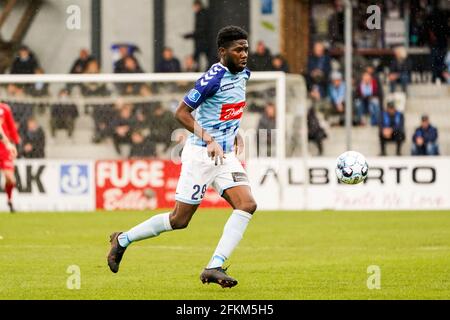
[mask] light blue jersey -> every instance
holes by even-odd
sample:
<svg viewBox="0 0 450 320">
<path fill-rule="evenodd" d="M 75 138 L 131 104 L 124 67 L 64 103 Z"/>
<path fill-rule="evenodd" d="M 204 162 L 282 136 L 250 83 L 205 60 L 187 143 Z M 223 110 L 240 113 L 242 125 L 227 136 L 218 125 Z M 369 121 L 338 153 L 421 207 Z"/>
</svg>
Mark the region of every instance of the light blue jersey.
<svg viewBox="0 0 450 320">
<path fill-rule="evenodd" d="M 244 108 L 246 104 L 245 100 L 246 92 L 246 84 L 250 77 L 250 71 L 246 68 L 242 72 L 235 74 L 231 73 L 228 69 L 220 63 L 216 63 L 195 83 L 195 87 L 189 91 L 183 100 L 186 104 L 194 110 L 196 110 L 195 119 L 199 124 L 203 128 L 221 145 L 224 152 L 231 152 L 234 148 L 234 140 L 239 128 Z M 190 143 L 200 146 L 206 146 L 206 143 L 194 134 L 189 137 Z"/>
</svg>

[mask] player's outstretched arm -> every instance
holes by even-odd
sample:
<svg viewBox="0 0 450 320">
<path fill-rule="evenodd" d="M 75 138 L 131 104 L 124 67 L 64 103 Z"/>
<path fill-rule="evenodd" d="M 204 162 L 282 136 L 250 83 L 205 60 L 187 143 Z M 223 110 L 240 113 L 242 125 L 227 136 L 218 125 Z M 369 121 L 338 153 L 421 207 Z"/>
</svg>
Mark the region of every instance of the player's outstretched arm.
<svg viewBox="0 0 450 320">
<path fill-rule="evenodd" d="M 175 113 L 175 118 L 189 131 L 193 133 L 204 141 L 207 145 L 208 156 L 215 161 L 215 165 L 217 165 L 219 161 L 222 165 L 224 157 L 225 159 L 224 153 L 222 148 L 205 129 L 202 128 L 194 118 L 191 113 L 193 110 L 185 103 L 182 100 Z"/>
</svg>

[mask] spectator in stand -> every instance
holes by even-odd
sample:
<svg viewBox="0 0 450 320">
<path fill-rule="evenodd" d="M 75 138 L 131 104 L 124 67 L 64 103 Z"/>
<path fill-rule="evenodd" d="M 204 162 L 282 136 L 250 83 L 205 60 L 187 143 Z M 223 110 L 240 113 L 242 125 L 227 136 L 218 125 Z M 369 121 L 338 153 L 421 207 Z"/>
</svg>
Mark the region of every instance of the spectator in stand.
<svg viewBox="0 0 450 320">
<path fill-rule="evenodd" d="M 344 23 L 345 19 L 344 16 L 344 0 L 334 0 L 334 8 L 333 13 L 329 16 L 328 23 L 328 36 L 334 47 L 344 44 L 344 37 L 345 33 L 344 30 Z"/>
<path fill-rule="evenodd" d="M 31 85 L 26 87 L 26 93 L 34 97 L 45 97 L 49 96 L 49 92 L 48 88 L 49 84 L 48 83 L 40 82 L 35 82 Z M 39 75 L 44 74 L 44 70 L 41 68 L 36 68 L 34 74 Z"/>
<path fill-rule="evenodd" d="M 401 146 L 405 139 L 404 120 L 404 115 L 400 112 L 396 110 L 395 103 L 391 101 L 387 105 L 387 110 L 383 112 L 382 116 L 382 120 L 380 128 L 380 137 L 381 155 L 384 156 L 386 155 L 386 151 L 385 146 L 387 142 L 396 142 L 396 153 L 399 157 L 401 154 Z"/>
<path fill-rule="evenodd" d="M 313 47 L 313 54 L 309 56 L 308 60 L 307 73 L 308 85 L 310 89 L 313 85 L 318 85 L 320 89 L 321 96 L 324 97 L 328 83 L 328 77 L 331 71 L 331 61 L 329 56 L 325 53 L 325 49 L 324 45 L 320 42 L 316 42 Z"/>
<path fill-rule="evenodd" d="M 87 114 L 89 109 L 92 109 L 92 115 L 94 122 L 95 130 L 92 139 L 94 143 L 98 143 L 110 135 L 111 129 L 111 122 L 114 114 L 114 110 L 111 104 L 95 104 L 86 103 L 84 112 Z M 97 83 L 93 82 L 91 83 L 83 83 L 81 86 L 81 92 L 83 96 L 87 98 L 104 97 L 110 95 L 110 92 L 104 83 Z M 93 59 L 87 63 L 85 71 L 86 74 L 95 74 L 100 73 L 100 69 L 97 60 Z"/>
<path fill-rule="evenodd" d="M 272 148 L 272 141 L 275 142 L 276 115 L 276 106 L 272 103 L 268 103 L 265 107 L 264 112 L 261 117 L 258 124 L 257 139 L 257 153 L 258 157 L 269 157 L 273 155 Z"/>
<path fill-rule="evenodd" d="M 370 114 L 370 122 L 372 126 L 379 125 L 380 121 L 381 113 L 379 93 L 379 88 L 377 83 L 370 73 L 364 71 L 361 81 L 357 84 L 356 95 L 356 99 L 357 121 L 360 125 L 365 125 L 365 121 L 363 117 L 366 114 Z"/>
<path fill-rule="evenodd" d="M 120 144 L 131 144 L 131 133 L 134 126 L 134 121 L 132 117 L 132 112 L 133 106 L 130 104 L 124 104 L 119 110 L 118 114 L 112 123 L 113 133 L 113 141 L 115 149 L 118 155 L 121 155 L 121 151 Z"/>
<path fill-rule="evenodd" d="M 200 58 L 203 53 L 208 61 L 208 65 L 206 69 L 210 66 L 215 63 L 215 59 L 213 58 L 210 46 L 209 38 L 210 32 L 210 25 L 209 18 L 208 9 L 204 7 L 202 1 L 198 0 L 193 2 L 193 10 L 195 14 L 195 23 L 194 32 L 185 34 L 184 37 L 186 39 L 194 39 L 194 51 L 193 58 L 197 66 L 200 66 Z"/>
<path fill-rule="evenodd" d="M 257 44 L 256 51 L 249 56 L 248 61 L 248 68 L 252 71 L 268 71 L 272 70 L 272 56 L 270 51 L 266 46 L 264 42 L 265 41 L 260 40 Z"/>
<path fill-rule="evenodd" d="M 58 129 L 62 129 L 67 130 L 68 137 L 72 138 L 73 133 L 76 119 L 79 115 L 77 107 L 74 103 L 69 103 L 70 94 L 68 89 L 62 89 L 59 93 L 59 98 L 60 102 L 55 104 L 51 105 L 51 117 L 50 121 L 51 133 L 52 137 L 55 137 L 56 131 Z"/>
<path fill-rule="evenodd" d="M 11 67 L 10 72 L 12 74 L 34 74 L 36 69 L 39 68 L 39 64 L 35 56 L 27 46 L 21 46 L 18 51 L 18 55 L 14 60 Z"/>
<path fill-rule="evenodd" d="M 445 65 L 446 65 L 445 69 L 442 74 L 443 78 L 445 79 L 448 84 L 450 84 L 450 49 L 447 53 L 445 60 Z"/>
<path fill-rule="evenodd" d="M 117 87 L 121 95 L 136 95 L 140 92 L 142 84 L 140 83 L 120 83 Z M 143 73 L 143 71 L 136 62 L 136 61 L 137 60 L 132 57 L 129 56 L 125 57 L 123 62 L 124 64 L 123 68 L 122 68 L 120 73 Z"/>
<path fill-rule="evenodd" d="M 162 58 L 157 67 L 157 72 L 166 73 L 172 73 L 181 72 L 181 68 L 180 61 L 175 57 L 174 56 L 173 51 L 170 47 L 165 47 L 162 54 Z"/>
<path fill-rule="evenodd" d="M 345 106 L 346 86 L 343 80 L 341 72 L 335 71 L 331 75 L 331 83 L 329 87 L 328 94 L 331 104 L 331 111 L 325 114 L 327 120 L 330 113 L 339 115 L 339 125 L 344 125 L 345 121 Z"/>
<path fill-rule="evenodd" d="M 79 53 L 79 57 L 75 60 L 70 69 L 70 73 L 73 74 L 81 74 L 85 72 L 87 65 L 90 61 L 94 59 L 90 54 L 88 50 L 86 49 L 81 49 Z M 65 85 L 68 90 L 70 94 L 73 88 L 82 85 L 79 83 L 69 83 Z"/>
<path fill-rule="evenodd" d="M 156 157 L 156 147 L 155 142 L 151 140 L 149 136 L 144 135 L 140 130 L 134 130 L 131 135 L 131 146 L 130 151 L 129 158 L 135 158 Z"/>
<path fill-rule="evenodd" d="M 17 99 L 18 101 L 14 101 L 9 103 L 17 126 L 20 130 L 24 129 L 26 125 L 27 120 L 32 117 L 33 113 L 33 104 L 19 101 L 24 99 L 25 99 L 25 94 L 24 89 L 25 88 L 11 84 L 8 87 L 8 95 L 12 97 L 13 99 Z"/>
<path fill-rule="evenodd" d="M 447 14 L 444 10 L 440 9 L 438 6 L 434 6 L 433 9 L 427 17 L 425 21 L 425 25 L 424 27 L 428 36 L 428 43 L 430 47 L 431 55 L 431 65 L 433 80 L 434 83 L 438 78 L 442 81 L 447 81 L 443 76 L 443 72 L 445 68 L 444 58 L 447 52 L 448 41 L 450 30 Z"/>
<path fill-rule="evenodd" d="M 197 64 L 192 55 L 187 55 L 184 60 L 183 69 L 182 71 L 185 72 L 199 72 L 199 69 Z"/>
<path fill-rule="evenodd" d="M 390 72 L 388 76 L 390 87 L 390 91 L 391 93 L 395 92 L 397 84 L 400 84 L 403 92 L 407 93 L 407 86 L 410 81 L 410 73 L 412 70 L 412 66 L 411 61 L 408 57 L 407 52 L 405 47 L 396 47 L 394 50 L 394 58 L 390 65 Z"/>
<path fill-rule="evenodd" d="M 411 155 L 439 155 L 439 147 L 437 142 L 438 136 L 438 130 L 433 126 L 430 123 L 428 115 L 423 115 L 421 118 L 421 126 L 416 129 L 414 134 L 412 138 L 412 146 Z"/>
<path fill-rule="evenodd" d="M 129 73 L 129 68 L 126 67 L 126 60 L 127 58 L 131 58 L 136 66 L 136 70 L 140 73 L 144 72 L 140 65 L 138 60 L 137 59 L 134 55 L 134 51 L 135 52 L 139 50 L 136 46 L 128 45 L 122 45 L 120 46 L 119 47 L 119 54 L 120 58 L 114 63 L 114 73 Z"/>
<path fill-rule="evenodd" d="M 364 69 L 362 73 L 361 72 L 361 76 L 362 78 L 362 74 L 365 72 L 369 73 L 376 82 L 378 89 L 378 96 L 380 101 L 380 106 L 384 105 L 384 94 L 383 85 L 381 81 L 380 77 L 379 77 L 375 67 L 372 65 L 367 65 Z"/>
<path fill-rule="evenodd" d="M 164 152 L 166 152 L 172 143 L 171 137 L 173 132 L 181 126 L 178 123 L 175 119 L 171 111 L 166 110 L 160 102 L 154 106 L 154 108 L 149 117 L 150 131 L 150 139 L 156 143 L 160 143 L 164 145 Z"/>
<path fill-rule="evenodd" d="M 281 71 L 287 73 L 289 73 L 289 66 L 287 62 L 282 56 L 283 55 L 277 54 L 279 55 L 275 55 L 272 59 L 272 71 Z"/>
<path fill-rule="evenodd" d="M 43 129 L 40 127 L 35 118 L 31 117 L 27 122 L 26 127 L 22 135 L 22 139 L 21 154 L 24 158 L 45 158 L 45 135 Z"/>
<path fill-rule="evenodd" d="M 323 145 L 322 141 L 326 138 L 327 138 L 327 135 L 323 127 L 321 126 L 315 110 L 314 106 L 313 106 L 309 108 L 307 116 L 308 136 L 308 140 L 314 142 L 316 145 L 318 149 L 318 154 L 319 156 L 323 154 Z"/>
<path fill-rule="evenodd" d="M 87 49 L 81 49 L 79 53 L 79 57 L 75 60 L 71 67 L 70 72 L 72 74 L 80 74 L 84 73 L 87 63 L 94 57 L 92 57 Z"/>
</svg>

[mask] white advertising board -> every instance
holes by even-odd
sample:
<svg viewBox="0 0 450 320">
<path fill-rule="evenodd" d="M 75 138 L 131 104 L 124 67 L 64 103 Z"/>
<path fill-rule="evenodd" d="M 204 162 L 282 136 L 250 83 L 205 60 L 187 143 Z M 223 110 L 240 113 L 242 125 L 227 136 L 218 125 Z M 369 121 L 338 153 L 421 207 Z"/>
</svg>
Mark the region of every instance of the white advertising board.
<svg viewBox="0 0 450 320">
<path fill-rule="evenodd" d="M 84 211 L 95 210 L 94 161 L 84 161 L 80 160 L 74 161 L 42 160 L 17 160 L 15 163 L 16 169 L 15 173 L 18 187 L 13 190 L 13 201 L 15 208 L 19 211 Z M 2 195 L 0 202 L 0 211 L 8 211 L 6 196 L 4 192 L 4 176 L 1 177 Z"/>
<path fill-rule="evenodd" d="M 346 185 L 338 183 L 335 173 L 335 159 L 329 158 L 317 158 L 308 160 L 308 170 L 304 170 L 304 163 L 302 159 L 289 159 L 279 164 L 276 159 L 258 159 L 250 160 L 246 166 L 252 186 L 252 190 L 260 209 L 319 210 L 329 209 L 336 210 L 419 210 L 450 209 L 450 157 L 385 157 L 383 158 L 368 158 L 369 170 L 368 178 L 364 183 L 357 185 Z M 305 188 L 305 176 L 309 185 Z"/>
</svg>

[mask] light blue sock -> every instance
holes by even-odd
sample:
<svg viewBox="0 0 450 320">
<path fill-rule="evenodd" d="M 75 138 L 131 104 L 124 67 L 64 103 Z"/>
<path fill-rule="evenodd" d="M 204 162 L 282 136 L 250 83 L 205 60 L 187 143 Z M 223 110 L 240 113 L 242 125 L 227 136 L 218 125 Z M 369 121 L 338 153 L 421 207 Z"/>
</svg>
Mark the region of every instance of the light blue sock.
<svg viewBox="0 0 450 320">
<path fill-rule="evenodd" d="M 133 242 L 157 236 L 161 233 L 167 231 L 171 231 L 172 229 L 169 218 L 170 212 L 166 213 L 160 214 L 154 216 L 138 225 L 127 231 L 119 235 L 118 239 L 119 243 L 122 247 L 126 247 Z"/>
<path fill-rule="evenodd" d="M 126 247 L 130 244 L 131 244 L 131 242 L 128 238 L 126 231 L 125 233 L 121 233 L 118 237 L 118 241 L 120 246 L 125 248 Z"/>
</svg>

